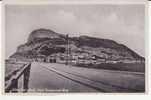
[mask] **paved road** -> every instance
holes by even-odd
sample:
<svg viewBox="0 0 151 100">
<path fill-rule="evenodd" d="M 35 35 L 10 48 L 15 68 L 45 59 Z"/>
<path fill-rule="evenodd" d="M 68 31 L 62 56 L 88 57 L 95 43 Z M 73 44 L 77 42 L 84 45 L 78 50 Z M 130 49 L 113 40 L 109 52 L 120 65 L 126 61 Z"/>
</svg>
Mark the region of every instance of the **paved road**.
<svg viewBox="0 0 151 100">
<path fill-rule="evenodd" d="M 144 91 L 145 82 L 144 75 L 143 73 L 137 73 L 121 71 L 100 70 L 94 69 L 82 68 L 70 66 L 62 65 L 63 64 L 47 63 L 32 63 L 31 67 L 31 71 L 29 83 L 29 91 L 32 92 L 38 91 L 41 92 L 140 92 Z"/>
</svg>

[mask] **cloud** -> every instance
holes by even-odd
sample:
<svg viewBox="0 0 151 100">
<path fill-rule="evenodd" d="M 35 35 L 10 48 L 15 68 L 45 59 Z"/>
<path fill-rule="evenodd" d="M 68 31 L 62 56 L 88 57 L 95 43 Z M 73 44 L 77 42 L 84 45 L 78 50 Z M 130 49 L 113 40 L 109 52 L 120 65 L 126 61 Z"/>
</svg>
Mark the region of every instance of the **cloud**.
<svg viewBox="0 0 151 100">
<path fill-rule="evenodd" d="M 49 20 L 49 23 L 53 24 L 52 28 L 53 27 L 55 26 L 55 29 L 60 32 L 63 33 L 68 33 L 72 36 L 79 35 L 77 34 L 84 33 L 88 33 L 92 32 L 94 25 L 86 19 L 86 20 L 81 19 L 73 12 L 62 10 L 60 10 L 56 12 L 51 17 L 50 19 L 52 20 Z"/>
<path fill-rule="evenodd" d="M 65 10 L 62 10 L 58 11 L 58 13 L 56 15 L 57 18 L 62 21 L 66 21 L 71 22 L 76 20 L 76 17 L 73 12 L 63 11 Z"/>
</svg>

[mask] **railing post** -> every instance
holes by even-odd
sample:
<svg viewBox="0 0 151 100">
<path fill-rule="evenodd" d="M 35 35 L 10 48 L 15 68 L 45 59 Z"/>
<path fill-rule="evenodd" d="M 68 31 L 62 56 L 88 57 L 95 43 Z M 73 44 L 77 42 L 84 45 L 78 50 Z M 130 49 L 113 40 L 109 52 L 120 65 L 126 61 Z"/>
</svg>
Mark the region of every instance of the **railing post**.
<svg viewBox="0 0 151 100">
<path fill-rule="evenodd" d="M 13 79 L 12 82 L 11 89 L 12 87 L 12 92 L 18 92 L 18 79 Z"/>
<path fill-rule="evenodd" d="M 28 85 L 29 81 L 30 71 L 31 64 L 27 65 L 29 66 L 24 70 L 24 72 L 23 79 L 24 77 L 23 82 L 23 89 L 24 91 L 22 92 L 27 92 L 28 90 Z"/>
</svg>

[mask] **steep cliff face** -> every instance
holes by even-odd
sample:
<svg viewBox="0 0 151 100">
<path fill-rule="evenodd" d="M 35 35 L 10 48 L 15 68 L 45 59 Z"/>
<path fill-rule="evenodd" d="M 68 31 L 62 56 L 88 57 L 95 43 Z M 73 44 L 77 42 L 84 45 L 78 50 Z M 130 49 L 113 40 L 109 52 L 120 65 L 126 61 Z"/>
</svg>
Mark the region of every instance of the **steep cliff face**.
<svg viewBox="0 0 151 100">
<path fill-rule="evenodd" d="M 144 58 L 140 56 L 136 53 L 124 45 L 122 44 L 120 44 L 112 40 L 107 39 L 103 39 L 86 36 L 82 36 L 78 37 L 70 37 L 68 38 L 69 42 L 70 52 L 73 54 L 77 54 L 77 55 L 81 54 L 83 55 L 87 54 L 90 55 L 94 55 L 101 59 L 114 60 L 144 60 Z M 14 58 L 29 58 L 27 59 L 33 58 L 39 56 L 49 56 L 55 54 L 67 54 L 65 53 L 66 51 L 67 43 L 66 36 L 55 32 L 51 30 L 47 29 L 37 29 L 30 33 L 27 43 L 24 44 L 19 46 L 17 49 L 16 53 L 9 57 Z"/>
<path fill-rule="evenodd" d="M 29 34 L 28 42 L 34 42 L 35 41 L 47 39 L 51 39 L 60 38 L 58 33 L 55 32 L 51 30 L 47 29 L 36 29 L 38 30 L 34 30 L 33 32 L 31 32 L 30 36 Z"/>
</svg>

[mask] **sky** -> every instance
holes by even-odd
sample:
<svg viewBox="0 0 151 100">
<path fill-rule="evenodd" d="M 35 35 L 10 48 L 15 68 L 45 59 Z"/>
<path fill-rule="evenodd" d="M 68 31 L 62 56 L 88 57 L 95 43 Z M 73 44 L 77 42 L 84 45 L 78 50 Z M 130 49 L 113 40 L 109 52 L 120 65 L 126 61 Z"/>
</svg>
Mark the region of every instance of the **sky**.
<svg viewBox="0 0 151 100">
<path fill-rule="evenodd" d="M 43 28 L 50 29 L 56 32 L 64 34 L 69 34 L 69 36 L 73 36 L 86 35 L 100 38 L 111 39 L 117 42 L 125 45 L 133 50 L 142 56 L 145 56 L 145 8 L 144 4 L 128 4 L 124 5 L 108 4 L 74 4 L 62 5 L 53 4 L 49 5 L 7 5 L 5 8 L 5 29 L 6 51 L 5 49 L 6 54 L 6 58 L 7 58 L 14 53 L 19 45 L 24 44 L 27 40 L 30 33 L 34 30 L 39 28 Z"/>
</svg>

